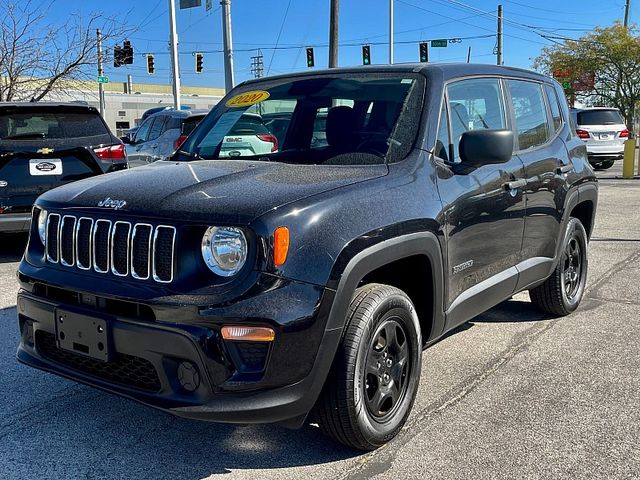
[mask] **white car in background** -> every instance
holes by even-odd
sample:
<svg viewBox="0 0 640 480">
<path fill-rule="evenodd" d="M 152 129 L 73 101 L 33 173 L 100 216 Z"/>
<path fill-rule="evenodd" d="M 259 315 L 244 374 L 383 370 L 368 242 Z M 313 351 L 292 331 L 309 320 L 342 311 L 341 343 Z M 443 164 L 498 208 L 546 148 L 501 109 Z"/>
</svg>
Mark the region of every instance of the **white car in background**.
<svg viewBox="0 0 640 480">
<path fill-rule="evenodd" d="M 589 162 L 596 169 L 608 169 L 614 164 L 615 160 L 623 158 L 624 150 L 624 143 L 630 136 L 622 115 L 618 109 L 603 107 L 593 107 L 595 108 L 575 109 L 571 110 L 577 134 L 586 144 Z"/>
<path fill-rule="evenodd" d="M 278 151 L 279 145 L 277 138 L 264 124 L 261 116 L 257 114 L 244 113 L 238 120 L 228 134 L 224 136 L 219 156 L 222 157 L 239 157 L 269 154 Z"/>
</svg>

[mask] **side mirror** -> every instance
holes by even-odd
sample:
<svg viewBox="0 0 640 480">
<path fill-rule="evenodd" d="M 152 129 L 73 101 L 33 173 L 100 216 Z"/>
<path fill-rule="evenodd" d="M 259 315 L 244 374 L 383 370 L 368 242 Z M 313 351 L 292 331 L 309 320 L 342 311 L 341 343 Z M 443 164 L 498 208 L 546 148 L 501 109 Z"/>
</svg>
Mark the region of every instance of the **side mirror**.
<svg viewBox="0 0 640 480">
<path fill-rule="evenodd" d="M 124 136 L 120 138 L 123 143 L 126 144 L 130 144 L 132 143 L 131 138 L 127 135 Z"/>
<path fill-rule="evenodd" d="M 514 144 L 514 136 L 512 130 L 496 130 L 484 129 L 470 131 L 463 133 L 460 140 L 459 149 L 461 161 L 464 166 L 475 168 L 488 164 L 496 164 L 505 163 L 512 159 Z"/>
</svg>

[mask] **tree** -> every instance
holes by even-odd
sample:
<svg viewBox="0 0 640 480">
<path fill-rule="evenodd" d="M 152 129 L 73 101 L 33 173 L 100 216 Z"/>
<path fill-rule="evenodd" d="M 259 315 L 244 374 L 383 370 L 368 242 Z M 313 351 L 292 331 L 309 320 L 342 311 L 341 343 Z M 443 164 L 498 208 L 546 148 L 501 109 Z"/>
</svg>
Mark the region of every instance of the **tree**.
<svg viewBox="0 0 640 480">
<path fill-rule="evenodd" d="M 70 88 L 74 82 L 95 77 L 97 61 L 97 44 L 96 29 L 101 28 L 104 44 L 111 39 L 120 40 L 133 29 L 125 27 L 122 22 L 101 13 L 92 13 L 88 17 L 72 14 L 61 24 L 51 24 L 47 22 L 47 12 L 56 2 L 35 4 L 33 0 L 0 2 L 0 96 L 0 101 L 41 100 L 52 91 Z"/>
<path fill-rule="evenodd" d="M 592 96 L 597 103 L 617 108 L 622 112 L 629 130 L 633 131 L 633 121 L 640 98 L 640 38 L 635 27 L 627 28 L 617 22 L 611 27 L 599 28 L 575 40 L 566 39 L 562 43 L 544 48 L 541 54 L 534 61 L 534 68 L 550 75 L 561 72 L 560 81 L 568 81 L 572 86 L 573 92 L 578 98 L 585 99 Z M 590 76 L 595 77 L 594 85 L 585 85 L 585 79 Z"/>
</svg>

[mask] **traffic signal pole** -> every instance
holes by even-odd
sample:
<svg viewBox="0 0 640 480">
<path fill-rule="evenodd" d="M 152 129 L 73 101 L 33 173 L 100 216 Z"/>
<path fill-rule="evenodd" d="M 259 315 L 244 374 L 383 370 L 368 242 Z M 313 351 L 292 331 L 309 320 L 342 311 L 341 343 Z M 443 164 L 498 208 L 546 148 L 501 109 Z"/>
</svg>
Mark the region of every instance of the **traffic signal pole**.
<svg viewBox="0 0 640 480">
<path fill-rule="evenodd" d="M 171 58 L 172 60 L 173 84 L 174 108 L 179 111 L 181 107 L 180 80 L 180 75 L 178 53 L 178 40 L 176 28 L 176 17 L 175 0 L 169 0 L 169 11 L 170 33 Z"/>
<path fill-rule="evenodd" d="M 96 32 L 97 38 L 97 68 L 99 77 L 103 76 L 104 71 L 103 68 L 102 38 L 101 30 L 97 28 Z M 105 111 L 104 84 L 101 82 L 98 83 L 99 97 L 99 110 L 100 114 L 104 119 Z"/>
<path fill-rule="evenodd" d="M 394 64 L 394 0 L 389 0 L 389 64 Z"/>
<path fill-rule="evenodd" d="M 225 78 L 225 91 L 229 92 L 234 86 L 233 57 L 232 35 L 231 24 L 231 0 L 221 0 L 222 11 L 223 31 L 224 64 Z"/>
</svg>

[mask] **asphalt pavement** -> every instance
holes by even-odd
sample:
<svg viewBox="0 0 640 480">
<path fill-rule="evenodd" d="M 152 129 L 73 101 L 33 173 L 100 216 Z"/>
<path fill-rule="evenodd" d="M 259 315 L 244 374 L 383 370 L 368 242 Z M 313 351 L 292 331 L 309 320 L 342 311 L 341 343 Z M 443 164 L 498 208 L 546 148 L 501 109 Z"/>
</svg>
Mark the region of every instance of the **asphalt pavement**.
<svg viewBox="0 0 640 480">
<path fill-rule="evenodd" d="M 550 318 L 532 308 L 525 292 L 472 320 L 423 353 L 423 370 L 418 396 L 408 424 L 394 441 L 373 453 L 363 454 L 335 444 L 321 435 L 314 424 L 295 432 L 274 426 L 238 427 L 185 420 L 18 364 L 14 357 L 18 338 L 15 303 L 16 288 L 15 271 L 26 240 L 24 236 L 0 236 L 0 479 L 201 479 L 224 474 L 227 479 L 282 479 L 448 478 L 640 478 L 640 252 L 640 180 L 621 180 L 621 161 L 609 170 L 597 173 L 601 179 L 598 215 L 589 253 L 589 277 L 586 295 L 578 312 L 561 319 Z"/>
</svg>

